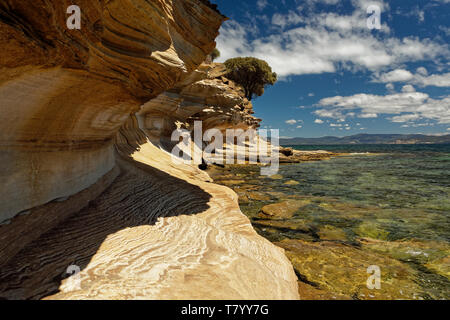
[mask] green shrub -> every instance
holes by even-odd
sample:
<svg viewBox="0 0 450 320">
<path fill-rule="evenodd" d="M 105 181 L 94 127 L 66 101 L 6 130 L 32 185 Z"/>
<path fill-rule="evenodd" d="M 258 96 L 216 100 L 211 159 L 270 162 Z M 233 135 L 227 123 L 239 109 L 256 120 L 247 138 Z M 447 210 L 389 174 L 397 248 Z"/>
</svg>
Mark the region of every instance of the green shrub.
<svg viewBox="0 0 450 320">
<path fill-rule="evenodd" d="M 264 92 L 264 88 L 268 85 L 273 85 L 277 80 L 277 75 L 271 68 L 266 61 L 251 57 L 241 57 L 227 60 L 225 64 L 228 70 L 226 77 L 240 85 L 244 88 L 246 98 L 251 101 L 254 96 L 261 96 Z"/>
<path fill-rule="evenodd" d="M 213 61 L 220 57 L 220 55 L 221 55 L 219 50 L 216 48 L 214 48 L 214 49 L 211 53 L 210 55 L 212 60 Z"/>
</svg>

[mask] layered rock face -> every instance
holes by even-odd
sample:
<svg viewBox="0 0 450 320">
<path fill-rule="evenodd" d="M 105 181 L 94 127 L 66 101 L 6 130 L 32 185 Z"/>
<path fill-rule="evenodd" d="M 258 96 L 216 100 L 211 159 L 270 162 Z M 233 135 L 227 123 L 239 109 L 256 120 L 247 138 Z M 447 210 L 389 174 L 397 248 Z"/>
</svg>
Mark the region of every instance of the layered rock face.
<svg viewBox="0 0 450 320">
<path fill-rule="evenodd" d="M 209 129 L 218 129 L 225 135 L 227 129 L 257 129 L 261 120 L 252 116 L 253 112 L 252 104 L 244 96 L 243 89 L 224 77 L 227 68 L 222 64 L 212 63 L 214 64 L 203 64 L 186 79 L 178 83 L 171 89 L 146 103 L 137 114 L 144 130 L 155 144 L 172 145 L 171 136 L 174 130 L 178 129 L 193 130 L 195 121 L 202 121 L 202 134 Z"/>
<path fill-rule="evenodd" d="M 243 89 L 232 81 L 224 77 L 227 72 L 225 65 L 218 63 L 204 63 L 184 80 L 176 84 L 173 88 L 144 104 L 141 109 L 136 115 L 140 125 L 143 130 L 154 144 L 170 152 L 178 142 L 177 138 L 172 136 L 175 130 L 180 129 L 188 132 L 193 140 L 196 134 L 200 134 L 201 146 L 204 150 L 212 139 L 205 134 L 211 129 L 221 134 L 223 144 L 219 143 L 220 147 L 214 150 L 213 154 L 203 153 L 196 144 L 192 145 L 191 159 L 196 151 L 207 163 L 225 163 L 227 159 L 227 153 L 232 150 L 235 163 L 238 157 L 249 160 L 251 152 L 253 158 L 258 159 L 258 143 L 266 143 L 268 149 L 278 152 L 258 136 L 257 131 L 262 120 L 254 117 L 253 107 L 251 102 L 247 100 Z M 234 139 L 240 136 L 245 139 L 239 144 Z"/>
<path fill-rule="evenodd" d="M 212 49 L 223 17 L 206 1 L 195 0 L 77 1 L 82 13 L 81 30 L 67 30 L 66 24 L 68 1 L 24 1 L 8 0 L 0 3 L 0 106 L 1 190 L 0 213 L 0 298 L 112 298 L 187 299 L 191 298 L 298 299 L 295 273 L 282 251 L 257 235 L 239 209 L 236 196 L 231 190 L 211 184 L 208 175 L 191 166 L 173 164 L 168 153 L 154 146 L 150 141 L 158 142 L 178 122 L 187 126 L 198 116 L 209 126 L 256 126 L 258 121 L 250 116 L 250 109 L 225 83 L 217 66 L 199 66 Z M 73 277 L 63 281 L 70 266 L 80 267 L 80 287 L 67 285 Z"/>
<path fill-rule="evenodd" d="M 1 62 L 1 133 L 0 140 L 3 148 L 1 189 L 6 192 L 0 203 L 0 219 L 5 220 L 22 211 L 61 197 L 66 197 L 91 185 L 114 166 L 112 138 L 131 113 L 138 110 L 141 102 L 149 100 L 185 77 L 201 63 L 214 46 L 214 40 L 223 17 L 200 1 L 116 1 L 106 2 L 80 1 L 79 5 L 82 11 L 82 30 L 67 30 L 66 25 L 66 9 L 69 3 L 57 1 L 51 5 L 46 1 L 35 1 L 28 3 L 21 1 L 7 1 L 0 4 L 1 16 L 0 43 L 3 49 Z"/>
</svg>

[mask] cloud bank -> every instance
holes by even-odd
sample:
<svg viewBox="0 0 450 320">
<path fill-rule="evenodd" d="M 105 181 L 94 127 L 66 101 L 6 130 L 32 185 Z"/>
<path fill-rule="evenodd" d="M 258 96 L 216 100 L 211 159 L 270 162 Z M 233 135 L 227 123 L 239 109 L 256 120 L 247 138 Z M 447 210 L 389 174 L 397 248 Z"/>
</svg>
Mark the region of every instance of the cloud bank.
<svg viewBox="0 0 450 320">
<path fill-rule="evenodd" d="M 436 121 L 440 124 L 446 124 L 450 123 L 450 97 L 445 97 L 441 99 L 431 99 L 428 94 L 419 92 L 409 92 L 405 90 L 406 92 L 390 94 L 386 95 L 358 94 L 350 96 L 337 96 L 321 99 L 317 105 L 323 108 L 313 112 L 318 116 L 338 119 L 356 115 L 358 118 L 374 118 L 381 114 L 388 115 L 399 115 L 388 119 L 394 122 L 408 122 L 423 119 L 432 120 Z"/>
<path fill-rule="evenodd" d="M 401 64 L 408 61 L 434 60 L 449 54 L 448 45 L 435 42 L 430 39 L 420 39 L 416 37 L 397 38 L 390 35 L 390 29 L 386 24 L 382 24 L 382 30 L 369 30 L 366 24 L 367 16 L 366 9 L 369 4 L 374 2 L 379 4 L 385 11 L 390 7 L 384 2 L 377 1 L 353 0 L 354 10 L 352 14 L 342 15 L 332 12 L 316 12 L 305 14 L 300 9 L 292 10 L 285 14 L 275 13 L 271 18 L 263 37 L 254 36 L 261 33 L 256 24 L 244 25 L 234 21 L 229 21 L 225 23 L 217 40 L 218 47 L 221 52 L 221 61 L 238 56 L 253 56 L 266 60 L 281 77 L 306 74 L 316 74 L 332 72 L 342 69 L 354 71 L 359 70 L 377 71 L 387 67 Z M 333 5 L 337 1 L 321 1 Z M 430 81 L 439 81 L 435 79 Z"/>
</svg>

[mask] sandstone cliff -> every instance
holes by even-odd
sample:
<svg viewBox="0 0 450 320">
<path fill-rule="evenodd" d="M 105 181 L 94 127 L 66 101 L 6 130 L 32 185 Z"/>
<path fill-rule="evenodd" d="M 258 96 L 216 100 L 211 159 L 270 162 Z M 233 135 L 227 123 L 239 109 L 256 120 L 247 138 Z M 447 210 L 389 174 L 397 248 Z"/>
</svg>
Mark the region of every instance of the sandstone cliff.
<svg viewBox="0 0 450 320">
<path fill-rule="evenodd" d="M 243 89 L 225 77 L 226 69 L 224 65 L 218 63 L 208 64 L 204 63 L 184 80 L 178 83 L 174 87 L 155 98 L 144 104 L 137 115 L 141 122 L 144 130 L 154 143 L 164 146 L 168 149 L 172 146 L 171 137 L 172 132 L 178 128 L 185 129 L 189 131 L 193 130 L 194 122 L 198 120 L 202 122 L 202 132 L 214 128 L 220 130 L 224 133 L 228 129 L 257 129 L 261 120 L 252 116 L 253 112 L 252 104 L 245 98 Z"/>
<path fill-rule="evenodd" d="M 205 0 L 150 0 L 78 1 L 82 14 L 82 30 L 67 30 L 66 24 L 68 1 L 32 1 L 7 0 L 0 3 L 0 43 L 2 47 L 0 58 L 0 159 L 2 163 L 0 174 L 0 298 L 29 298 L 74 299 L 78 298 L 175 299 L 298 299 L 295 274 L 283 251 L 257 235 L 239 209 L 236 195 L 230 189 L 212 184 L 208 175 L 192 166 L 173 164 L 169 154 L 152 143 L 162 146 L 167 131 L 179 122 L 186 127 L 199 116 L 209 126 L 240 126 L 245 128 L 257 126 L 258 120 L 251 117 L 251 108 L 221 76 L 219 67 L 200 65 L 215 46 L 214 41 L 224 17 Z M 80 267 L 80 287 L 71 287 L 66 268 L 74 265 Z"/>
</svg>

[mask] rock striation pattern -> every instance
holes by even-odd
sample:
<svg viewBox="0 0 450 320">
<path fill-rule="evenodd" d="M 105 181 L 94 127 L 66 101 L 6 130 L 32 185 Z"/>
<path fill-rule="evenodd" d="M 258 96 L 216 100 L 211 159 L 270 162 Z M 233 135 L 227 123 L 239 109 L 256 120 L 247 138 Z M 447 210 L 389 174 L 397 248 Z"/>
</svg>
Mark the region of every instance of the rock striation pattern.
<svg viewBox="0 0 450 320">
<path fill-rule="evenodd" d="M 150 0 L 76 1 L 82 11 L 82 30 L 67 30 L 66 24 L 68 1 L 37 0 L 32 2 L 7 0 L 0 3 L 0 126 L 0 158 L 2 165 L 0 172 L 0 298 L 9 299 L 254 299 L 298 299 L 295 273 L 283 251 L 257 235 L 239 208 L 236 194 L 229 189 L 212 184 L 208 175 L 193 166 L 174 164 L 169 154 L 160 148 L 166 132 L 175 125 L 188 126 L 199 117 L 209 126 L 256 127 L 259 121 L 251 116 L 251 107 L 236 93 L 238 89 L 224 78 L 219 65 L 200 65 L 215 46 L 214 41 L 224 17 L 206 0 Z M 69 277 L 68 270 L 75 266 L 82 272 Z M 73 287 L 73 280 L 79 278 L 81 282 Z"/>
<path fill-rule="evenodd" d="M 112 141 L 116 133 L 132 112 L 137 112 L 141 103 L 149 100 L 188 76 L 214 47 L 214 41 L 224 17 L 201 1 L 93 1 L 79 1 L 83 16 L 81 30 L 67 30 L 66 25 L 66 10 L 69 5 L 67 1 L 35 1 L 31 3 L 10 0 L 0 3 L 0 43 L 3 48 L 0 63 L 1 131 L 0 142 L 4 151 L 1 155 L 2 167 L 0 189 L 6 193 L 0 201 L 0 220 L 9 219 L 19 212 L 80 191 L 91 185 L 115 166 Z"/>
<path fill-rule="evenodd" d="M 178 83 L 174 87 L 155 98 L 144 104 L 137 114 L 144 130 L 155 144 L 168 145 L 173 131 L 179 129 L 193 130 L 195 121 L 202 121 L 202 133 L 213 128 L 221 130 L 225 136 L 226 129 L 257 129 L 261 120 L 253 116 L 253 106 L 245 97 L 243 89 L 230 80 L 224 77 L 226 70 L 224 64 L 214 63 L 210 64 L 204 63 L 184 80 Z"/>
</svg>

